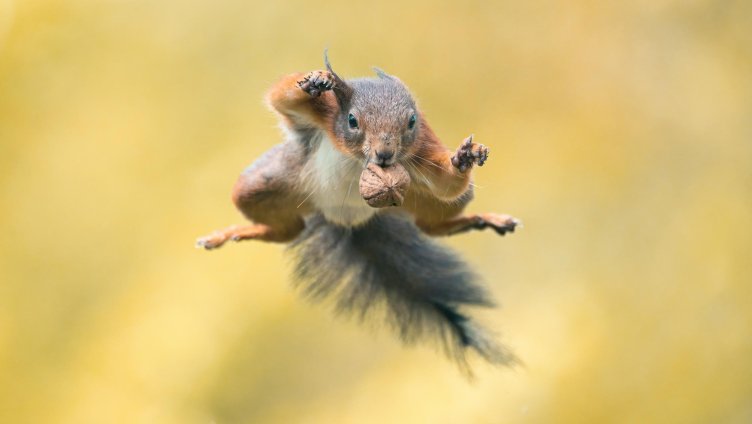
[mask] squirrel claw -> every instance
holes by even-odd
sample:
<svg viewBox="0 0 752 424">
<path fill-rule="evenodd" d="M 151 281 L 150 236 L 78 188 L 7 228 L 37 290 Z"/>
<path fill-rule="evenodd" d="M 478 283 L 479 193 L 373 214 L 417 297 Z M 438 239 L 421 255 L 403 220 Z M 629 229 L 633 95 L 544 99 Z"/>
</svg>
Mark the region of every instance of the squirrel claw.
<svg viewBox="0 0 752 424">
<path fill-rule="evenodd" d="M 324 92 L 330 90 L 334 87 L 334 79 L 331 73 L 327 71 L 320 70 L 318 71 L 313 71 L 309 73 L 301 80 L 297 82 L 298 86 L 305 92 L 314 98 L 319 96 Z"/>
<path fill-rule="evenodd" d="M 514 233 L 515 229 L 523 227 L 521 221 L 511 216 L 492 213 L 488 213 L 481 215 L 481 227 L 490 227 L 494 229 L 496 233 L 503 236 L 507 233 Z"/>
<path fill-rule="evenodd" d="M 473 142 L 473 135 L 469 135 L 460 145 L 451 160 L 452 165 L 457 168 L 460 172 L 464 173 L 468 170 L 475 164 L 482 167 L 487 160 L 489 155 L 489 149 L 485 146 L 481 144 Z"/>
</svg>

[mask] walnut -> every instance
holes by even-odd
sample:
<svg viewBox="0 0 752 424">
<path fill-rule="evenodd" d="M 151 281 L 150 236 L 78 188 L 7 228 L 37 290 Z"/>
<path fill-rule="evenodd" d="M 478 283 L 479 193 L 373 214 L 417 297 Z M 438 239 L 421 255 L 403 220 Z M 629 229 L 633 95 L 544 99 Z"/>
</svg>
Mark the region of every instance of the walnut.
<svg viewBox="0 0 752 424">
<path fill-rule="evenodd" d="M 383 168 L 373 163 L 369 163 L 367 167 L 363 171 L 360 178 L 359 187 L 360 193 L 363 198 L 371 207 L 378 208 L 393 206 L 400 206 L 403 202 L 405 193 L 410 183 L 410 176 L 402 165 L 396 163 L 387 167 Z"/>
</svg>

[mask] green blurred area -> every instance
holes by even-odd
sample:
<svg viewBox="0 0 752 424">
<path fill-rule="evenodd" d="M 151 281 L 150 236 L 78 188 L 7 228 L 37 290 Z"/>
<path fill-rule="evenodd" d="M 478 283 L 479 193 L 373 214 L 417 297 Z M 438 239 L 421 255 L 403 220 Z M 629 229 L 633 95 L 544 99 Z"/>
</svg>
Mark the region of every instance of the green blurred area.
<svg viewBox="0 0 752 424">
<path fill-rule="evenodd" d="M 424 423 L 595 422 L 752 422 L 752 3 L 747 1 L 523 2 L 296 2 L 97 0 L 0 0 L 0 423 L 106 423 L 417 422 Z M 504 308 L 479 314 L 520 355 L 526 366 L 512 370 L 476 365 L 477 381 L 469 384 L 451 363 L 429 348 L 402 348 L 389 333 L 333 317 L 328 308 L 304 303 L 289 286 L 289 268 L 281 246 L 249 242 L 206 253 L 192 248 L 195 236 L 242 220 L 229 201 L 229 190 L 241 169 L 280 139 L 274 116 L 262 105 L 263 92 L 284 73 L 322 68 L 322 49 L 328 46 L 335 70 L 348 77 L 368 75 L 375 64 L 408 83 L 435 130 L 450 147 L 470 133 L 493 150 L 488 165 L 476 171 L 477 195 L 469 210 L 506 212 L 522 218 L 526 228 L 504 239 L 487 232 L 446 239 L 483 275 Z"/>
</svg>

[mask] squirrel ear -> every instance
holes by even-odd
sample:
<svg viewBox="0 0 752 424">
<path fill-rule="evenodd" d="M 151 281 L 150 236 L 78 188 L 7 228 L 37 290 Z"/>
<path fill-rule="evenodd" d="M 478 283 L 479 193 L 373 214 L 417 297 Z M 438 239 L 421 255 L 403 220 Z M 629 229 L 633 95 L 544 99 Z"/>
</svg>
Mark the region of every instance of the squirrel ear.
<svg viewBox="0 0 752 424">
<path fill-rule="evenodd" d="M 395 79 L 390 75 L 389 75 L 381 69 L 377 67 L 373 67 L 373 69 L 377 75 L 380 79 Z"/>
<path fill-rule="evenodd" d="M 336 97 L 338 102 L 341 107 L 349 103 L 352 96 L 353 90 L 350 86 L 335 73 L 332 68 L 328 58 L 328 49 L 324 49 L 324 60 L 326 68 L 332 75 L 334 79 L 334 84 L 332 90 Z"/>
</svg>

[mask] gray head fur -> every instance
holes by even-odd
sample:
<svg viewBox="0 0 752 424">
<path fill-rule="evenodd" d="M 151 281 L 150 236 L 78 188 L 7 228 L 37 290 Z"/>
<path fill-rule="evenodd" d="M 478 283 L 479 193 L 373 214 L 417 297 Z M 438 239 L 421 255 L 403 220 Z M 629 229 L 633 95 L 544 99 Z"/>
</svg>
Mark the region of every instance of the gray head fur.
<svg viewBox="0 0 752 424">
<path fill-rule="evenodd" d="M 339 112 L 335 118 L 334 133 L 345 142 L 354 151 L 361 151 L 368 158 L 380 164 L 388 165 L 400 159 L 400 155 L 415 141 L 420 125 L 416 122 L 420 119 L 415 102 L 406 86 L 397 78 L 389 75 L 380 69 L 374 68 L 378 78 L 361 78 L 344 81 L 333 71 L 325 51 L 325 62 L 327 69 L 335 78 L 334 92 L 339 106 Z"/>
</svg>

